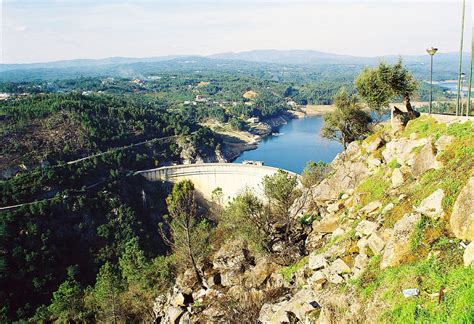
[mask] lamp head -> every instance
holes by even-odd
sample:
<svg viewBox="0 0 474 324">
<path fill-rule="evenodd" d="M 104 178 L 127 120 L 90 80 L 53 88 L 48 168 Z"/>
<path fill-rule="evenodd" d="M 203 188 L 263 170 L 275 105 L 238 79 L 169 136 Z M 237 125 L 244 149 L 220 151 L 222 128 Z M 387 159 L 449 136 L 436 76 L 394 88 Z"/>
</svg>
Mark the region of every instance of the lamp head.
<svg viewBox="0 0 474 324">
<path fill-rule="evenodd" d="M 426 50 L 429 55 L 433 56 L 437 53 L 438 49 L 433 47 L 431 47 Z"/>
</svg>

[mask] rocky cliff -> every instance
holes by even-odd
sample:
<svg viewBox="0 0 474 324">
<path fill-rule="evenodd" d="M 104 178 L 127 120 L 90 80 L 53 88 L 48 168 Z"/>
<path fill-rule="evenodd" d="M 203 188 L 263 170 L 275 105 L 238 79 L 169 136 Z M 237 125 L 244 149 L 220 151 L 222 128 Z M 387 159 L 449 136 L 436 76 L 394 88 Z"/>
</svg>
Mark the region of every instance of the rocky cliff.
<svg viewBox="0 0 474 324">
<path fill-rule="evenodd" d="M 317 185 L 306 189 L 294 204 L 292 217 L 313 221 L 301 230 L 306 231 L 305 248 L 307 255 L 297 262 L 288 266 L 280 266 L 269 255 L 251 252 L 244 239 L 232 241 L 215 248 L 207 263 L 202 265 L 205 288 L 195 281 L 190 270 L 180 274 L 172 291 L 156 300 L 155 313 L 158 321 L 165 323 L 219 322 L 304 323 L 454 322 L 471 323 L 474 319 L 474 177 L 474 131 L 472 122 L 441 123 L 432 118 L 424 116 L 413 121 L 395 134 L 389 125 L 381 125 L 374 130 L 374 134 L 361 142 L 354 142 L 330 164 L 331 170 L 326 178 Z"/>
</svg>

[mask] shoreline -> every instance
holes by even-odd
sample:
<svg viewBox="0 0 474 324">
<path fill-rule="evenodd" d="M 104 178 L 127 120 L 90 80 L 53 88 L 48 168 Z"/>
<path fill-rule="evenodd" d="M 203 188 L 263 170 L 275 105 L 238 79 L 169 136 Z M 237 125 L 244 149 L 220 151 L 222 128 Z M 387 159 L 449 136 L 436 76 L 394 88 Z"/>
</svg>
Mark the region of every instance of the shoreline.
<svg viewBox="0 0 474 324">
<path fill-rule="evenodd" d="M 275 136 L 279 128 L 294 119 L 301 119 L 322 116 L 332 110 L 334 106 L 326 105 L 320 105 L 316 106 L 312 106 L 309 110 L 307 105 L 300 109 L 303 111 L 288 111 L 284 114 L 277 117 L 273 117 L 261 123 L 266 124 L 273 130 L 265 135 L 259 135 L 253 134 L 249 131 L 245 131 L 249 138 L 253 136 L 254 141 L 248 142 L 232 143 L 230 149 L 228 144 L 224 146 L 223 154 L 228 163 L 234 163 L 244 152 L 258 149 L 260 142 L 265 138 Z"/>
</svg>

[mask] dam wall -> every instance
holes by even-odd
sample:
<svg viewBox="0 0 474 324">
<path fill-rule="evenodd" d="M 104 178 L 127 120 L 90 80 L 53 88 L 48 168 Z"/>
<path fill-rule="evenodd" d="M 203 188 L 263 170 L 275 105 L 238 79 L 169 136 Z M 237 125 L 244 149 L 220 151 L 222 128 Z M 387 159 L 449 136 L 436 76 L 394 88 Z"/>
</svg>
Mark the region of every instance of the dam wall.
<svg viewBox="0 0 474 324">
<path fill-rule="evenodd" d="M 137 172 L 136 174 L 144 177 L 149 181 L 156 182 L 156 181 L 176 183 L 183 180 L 188 180 L 192 181 L 197 191 L 208 201 L 212 201 L 213 191 L 217 188 L 222 189 L 222 194 L 220 203 L 225 204 L 234 198 L 247 188 L 253 192 L 258 197 L 263 198 L 263 191 L 262 182 L 264 177 L 274 175 L 278 170 L 278 168 L 266 166 L 232 163 L 207 163 L 205 164 L 197 164 L 170 166 L 147 170 Z M 295 173 L 287 171 L 289 174 L 297 176 Z"/>
</svg>

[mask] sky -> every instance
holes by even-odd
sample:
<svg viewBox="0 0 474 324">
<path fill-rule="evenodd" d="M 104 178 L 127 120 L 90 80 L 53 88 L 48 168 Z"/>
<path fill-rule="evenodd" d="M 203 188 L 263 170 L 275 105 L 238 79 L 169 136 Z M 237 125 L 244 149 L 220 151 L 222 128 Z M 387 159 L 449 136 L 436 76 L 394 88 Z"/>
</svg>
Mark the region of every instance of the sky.
<svg viewBox="0 0 474 324">
<path fill-rule="evenodd" d="M 82 58 L 129 57 L 151 57 L 171 55 L 206 55 L 224 52 L 236 52 L 260 49 L 304 49 L 359 56 L 404 55 L 423 55 L 427 47 L 434 46 L 445 52 L 459 51 L 461 24 L 461 0 L 428 1 L 390 0 L 328 0 L 324 1 L 276 0 L 149 0 L 135 1 L 113 0 L 92 1 L 86 0 L 0 0 L 0 27 L 0 63 L 30 63 Z M 466 50 L 470 49 L 472 12 L 469 0 L 466 12 Z"/>
</svg>

